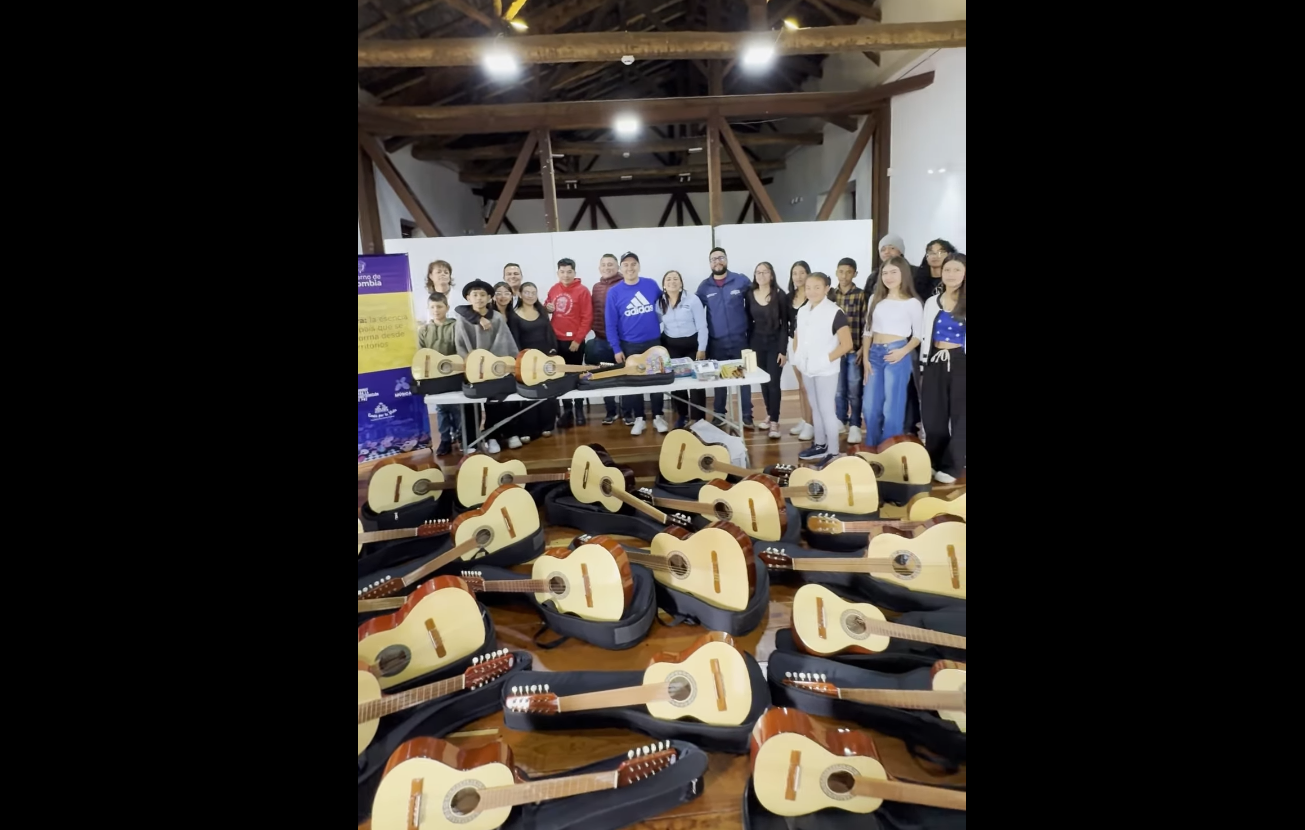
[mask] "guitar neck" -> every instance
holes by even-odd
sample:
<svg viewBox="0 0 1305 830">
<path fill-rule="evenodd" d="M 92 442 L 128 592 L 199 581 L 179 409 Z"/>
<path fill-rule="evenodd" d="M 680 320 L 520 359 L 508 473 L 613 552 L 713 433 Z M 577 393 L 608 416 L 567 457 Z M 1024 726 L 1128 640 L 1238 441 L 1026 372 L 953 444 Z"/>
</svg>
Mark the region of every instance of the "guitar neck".
<svg viewBox="0 0 1305 830">
<path fill-rule="evenodd" d="M 849 689 L 839 688 L 839 698 L 856 702 L 897 708 L 935 711 L 942 710 L 965 711 L 966 694 L 958 692 L 890 690 L 878 689 Z"/>
<path fill-rule="evenodd" d="M 966 638 L 961 636 L 889 622 L 882 622 L 863 618 L 862 622 L 870 633 L 883 635 L 893 638 L 962 649 L 966 649 Z"/>
<path fill-rule="evenodd" d="M 504 807 L 509 807 L 617 788 L 619 771 L 601 772 L 479 790 L 480 799 L 478 809 L 482 811 Z"/>
<path fill-rule="evenodd" d="M 362 599 L 358 600 L 358 612 L 363 613 L 375 611 L 380 611 L 395 610 L 401 607 L 407 600 L 407 596 L 398 596 L 376 599 Z"/>
<path fill-rule="evenodd" d="M 403 577 L 402 581 L 405 586 L 410 586 L 432 574 L 441 568 L 455 561 L 464 555 L 477 549 L 479 546 L 473 532 L 472 537 Z"/>
<path fill-rule="evenodd" d="M 652 501 L 655 506 L 668 507 L 674 510 L 681 510 L 696 513 L 715 511 L 715 505 L 711 503 L 654 497 Z"/>
<path fill-rule="evenodd" d="M 565 481 L 569 479 L 569 472 L 564 472 L 560 473 L 540 474 L 530 474 L 519 476 L 513 476 L 511 480 L 513 484 Z"/>
<path fill-rule="evenodd" d="M 626 367 L 599 372 L 592 375 L 591 379 L 595 380 L 632 374 L 635 372 L 635 367 Z"/>
<path fill-rule="evenodd" d="M 377 719 L 465 689 L 465 676 L 459 675 L 457 677 L 429 684 L 397 694 L 385 696 L 359 705 L 359 724 Z"/>
<path fill-rule="evenodd" d="M 538 579 L 528 579 L 524 580 L 492 580 L 484 581 L 476 590 L 484 592 L 499 593 L 550 593 L 550 585 L 548 580 Z"/>
<path fill-rule="evenodd" d="M 613 494 L 624 503 L 630 506 L 660 523 L 664 524 L 668 524 L 668 518 L 666 514 L 650 505 L 642 499 L 622 490 L 617 490 L 613 489 Z"/>
<path fill-rule="evenodd" d="M 358 540 L 359 544 L 363 544 L 409 538 L 413 538 L 419 536 L 419 528 L 404 528 L 400 529 L 363 532 L 358 534 Z"/>
<path fill-rule="evenodd" d="M 878 798 L 891 801 L 966 811 L 966 792 L 944 788 L 862 777 L 857 776 L 852 791 L 852 795 Z"/>
<path fill-rule="evenodd" d="M 751 470 L 715 460 L 714 457 L 706 456 L 710 459 L 710 467 L 712 471 L 719 471 L 737 476 L 742 478 L 762 472 L 764 470 Z"/>
<path fill-rule="evenodd" d="M 840 573 L 896 573 L 892 563 L 889 559 L 872 559 L 864 557 L 828 558 L 803 557 L 790 559 L 789 569 L 796 571 L 831 572 Z"/>
<path fill-rule="evenodd" d="M 864 520 L 860 521 L 842 522 L 842 533 L 872 533 L 876 534 L 888 530 L 899 530 L 914 531 L 925 525 L 927 521 L 883 520 Z"/>
<path fill-rule="evenodd" d="M 558 698 L 559 712 L 572 712 L 646 704 L 652 702 L 667 702 L 671 700 L 667 683 L 657 683 L 632 687 L 566 696 Z"/>
</svg>

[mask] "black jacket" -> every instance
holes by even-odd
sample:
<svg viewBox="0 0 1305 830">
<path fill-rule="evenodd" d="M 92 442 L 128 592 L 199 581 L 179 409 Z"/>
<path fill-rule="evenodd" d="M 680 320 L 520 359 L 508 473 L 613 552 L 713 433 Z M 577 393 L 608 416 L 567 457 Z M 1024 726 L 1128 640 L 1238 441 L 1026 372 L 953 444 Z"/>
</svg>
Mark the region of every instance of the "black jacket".
<svg viewBox="0 0 1305 830">
<path fill-rule="evenodd" d="M 942 290 L 941 279 L 932 278 L 931 270 L 926 256 L 922 263 L 914 269 L 914 281 L 916 290 L 922 303 Z"/>
<path fill-rule="evenodd" d="M 778 345 L 780 351 L 784 351 L 787 347 L 787 337 L 791 336 L 795 322 L 796 310 L 792 309 L 791 297 L 782 290 L 778 285 L 772 284 L 772 304 L 777 304 L 778 320 L 779 324 L 778 329 L 775 333 L 775 342 L 770 345 Z M 747 306 L 749 311 L 748 324 L 748 340 L 750 348 L 755 348 L 754 344 L 757 340 L 756 322 L 753 318 L 751 312 L 754 288 L 749 287 L 746 298 Z"/>
</svg>

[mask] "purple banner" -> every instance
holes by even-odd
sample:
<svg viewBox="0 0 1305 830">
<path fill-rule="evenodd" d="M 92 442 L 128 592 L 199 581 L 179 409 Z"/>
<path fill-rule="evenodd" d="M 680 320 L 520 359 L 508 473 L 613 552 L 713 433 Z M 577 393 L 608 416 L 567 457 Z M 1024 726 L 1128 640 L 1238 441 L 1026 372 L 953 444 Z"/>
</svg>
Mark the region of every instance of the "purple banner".
<svg viewBox="0 0 1305 830">
<path fill-rule="evenodd" d="M 411 451 L 430 444 L 430 428 L 424 400 L 416 394 L 410 366 L 358 374 L 358 460 L 360 464 L 398 453 Z M 409 269 L 406 254 L 358 256 L 358 295 L 392 294 L 394 303 L 406 311 L 410 302 Z M 402 338 L 407 336 L 401 328 L 384 335 L 390 344 L 374 354 L 382 355 L 382 365 L 395 365 L 385 356 L 394 351 L 394 363 L 405 350 L 408 361 L 417 348 L 415 327 L 410 335 L 410 350 L 404 348 Z M 381 307 L 381 311 L 371 310 L 371 315 L 383 313 L 391 300 L 378 298 L 367 300 L 368 307 Z M 400 323 L 385 322 L 386 326 L 404 326 Z M 364 313 L 360 298 L 360 315 Z"/>
<path fill-rule="evenodd" d="M 410 293 L 411 289 L 407 254 L 382 255 L 358 256 L 358 294 Z"/>
</svg>

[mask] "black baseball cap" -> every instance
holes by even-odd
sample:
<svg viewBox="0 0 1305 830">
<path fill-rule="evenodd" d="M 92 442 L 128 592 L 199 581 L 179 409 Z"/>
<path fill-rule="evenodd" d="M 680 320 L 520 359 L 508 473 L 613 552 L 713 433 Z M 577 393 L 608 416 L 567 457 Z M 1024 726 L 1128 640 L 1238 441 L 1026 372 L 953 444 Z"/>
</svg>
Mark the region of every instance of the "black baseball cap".
<svg viewBox="0 0 1305 830">
<path fill-rule="evenodd" d="M 640 262 L 638 255 L 632 252 L 627 252 L 623 254 L 619 261 L 623 263 L 627 259 L 633 258 L 636 262 Z"/>
</svg>

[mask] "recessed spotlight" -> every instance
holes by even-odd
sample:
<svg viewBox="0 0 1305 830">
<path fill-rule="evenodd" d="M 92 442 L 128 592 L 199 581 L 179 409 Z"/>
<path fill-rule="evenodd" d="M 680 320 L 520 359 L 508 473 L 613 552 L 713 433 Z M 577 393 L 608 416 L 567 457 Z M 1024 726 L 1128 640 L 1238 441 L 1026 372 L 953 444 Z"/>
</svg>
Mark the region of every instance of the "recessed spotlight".
<svg viewBox="0 0 1305 830">
<path fill-rule="evenodd" d="M 766 44 L 758 44 L 748 47 L 742 58 L 742 62 L 744 66 L 754 68 L 762 67 L 767 65 L 773 60 L 775 53 L 774 46 L 768 43 Z"/>
<path fill-rule="evenodd" d="M 928 169 L 927 173 L 931 175 L 935 172 L 934 171 L 933 169 Z"/>
<path fill-rule="evenodd" d="M 939 168 L 939 173 L 944 173 L 946 172 L 946 168 Z"/>
<path fill-rule="evenodd" d="M 800 27 L 795 19 L 790 17 L 791 18 L 786 18 L 783 22 L 786 28 L 795 31 L 800 29 Z"/>
<path fill-rule="evenodd" d="M 632 180 L 632 175 L 624 175 L 619 178 L 623 181 Z"/>
<path fill-rule="evenodd" d="M 510 25 L 517 31 L 525 31 L 529 28 L 526 22 L 519 19 L 510 21 Z"/>
<path fill-rule="evenodd" d="M 620 59 L 623 64 L 628 66 L 633 64 L 635 60 L 634 55 L 625 55 Z"/>
<path fill-rule="evenodd" d="M 701 147 L 693 147 L 688 149 L 687 153 L 695 153 L 702 152 L 703 148 Z"/>
<path fill-rule="evenodd" d="M 618 135 L 627 136 L 631 136 L 638 132 L 639 124 L 638 120 L 632 116 L 621 116 L 616 121 L 614 127 Z"/>
<path fill-rule="evenodd" d="M 515 57 L 509 52 L 502 50 L 495 50 L 486 54 L 484 60 L 485 67 L 492 76 L 500 78 L 513 77 L 519 72 L 519 65 Z"/>
<path fill-rule="evenodd" d="M 623 158 L 629 159 L 627 158 L 631 157 L 629 152 L 623 152 L 622 154 Z"/>
</svg>

